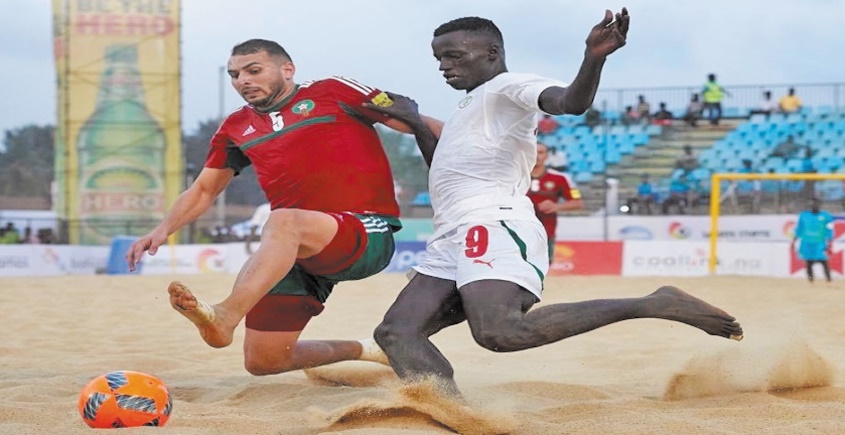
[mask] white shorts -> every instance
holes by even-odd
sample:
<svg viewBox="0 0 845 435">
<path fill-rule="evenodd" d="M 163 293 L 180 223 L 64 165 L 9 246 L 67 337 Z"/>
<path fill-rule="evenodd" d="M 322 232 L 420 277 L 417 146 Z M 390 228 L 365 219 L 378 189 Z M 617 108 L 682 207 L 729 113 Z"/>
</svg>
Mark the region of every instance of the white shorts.
<svg viewBox="0 0 845 435">
<path fill-rule="evenodd" d="M 501 280 L 515 283 L 534 294 L 540 300 L 543 287 L 543 280 L 549 269 L 548 243 L 545 230 L 539 222 L 510 220 L 463 224 L 456 229 L 435 240 L 429 242 L 423 260 L 413 269 L 422 274 L 448 280 L 454 281 L 459 289 L 469 283 L 481 280 Z"/>
</svg>

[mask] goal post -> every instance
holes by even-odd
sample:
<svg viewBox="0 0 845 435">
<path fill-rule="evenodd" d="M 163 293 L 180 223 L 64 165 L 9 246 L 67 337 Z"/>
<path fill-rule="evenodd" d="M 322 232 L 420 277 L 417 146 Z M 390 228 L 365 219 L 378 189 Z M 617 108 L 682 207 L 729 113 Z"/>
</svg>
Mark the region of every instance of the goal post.
<svg viewBox="0 0 845 435">
<path fill-rule="evenodd" d="M 721 181 L 743 181 L 766 180 L 791 181 L 793 180 L 802 181 L 845 180 L 845 173 L 711 173 L 710 208 L 710 232 L 709 239 L 710 251 L 708 269 L 709 274 L 714 274 L 718 263 L 717 243 L 719 231 L 719 219 L 721 208 L 721 200 L 722 194 Z"/>
</svg>

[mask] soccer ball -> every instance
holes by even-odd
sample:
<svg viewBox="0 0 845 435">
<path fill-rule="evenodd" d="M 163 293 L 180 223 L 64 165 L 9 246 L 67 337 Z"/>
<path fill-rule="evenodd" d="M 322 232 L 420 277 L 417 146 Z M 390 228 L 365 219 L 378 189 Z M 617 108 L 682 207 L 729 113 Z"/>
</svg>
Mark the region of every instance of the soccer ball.
<svg viewBox="0 0 845 435">
<path fill-rule="evenodd" d="M 164 426 L 172 412 L 172 400 L 165 384 L 155 376 L 133 371 L 114 371 L 97 377 L 91 381 L 82 389 L 78 403 L 78 409 L 85 423 L 94 428 L 116 428 L 146 426 Z"/>
</svg>

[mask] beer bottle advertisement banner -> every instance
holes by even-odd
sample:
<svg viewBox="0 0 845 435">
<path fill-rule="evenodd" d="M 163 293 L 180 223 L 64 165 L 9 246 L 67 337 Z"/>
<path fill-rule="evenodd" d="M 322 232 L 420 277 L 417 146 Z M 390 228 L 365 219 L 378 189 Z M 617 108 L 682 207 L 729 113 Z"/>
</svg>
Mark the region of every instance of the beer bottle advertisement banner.
<svg viewBox="0 0 845 435">
<path fill-rule="evenodd" d="M 178 0 L 53 0 L 56 67 L 58 80 L 58 122 L 56 140 L 56 211 L 67 220 L 70 243 L 108 244 L 115 235 L 143 235 L 155 226 L 181 190 L 183 177 L 180 124 L 180 5 Z"/>
</svg>

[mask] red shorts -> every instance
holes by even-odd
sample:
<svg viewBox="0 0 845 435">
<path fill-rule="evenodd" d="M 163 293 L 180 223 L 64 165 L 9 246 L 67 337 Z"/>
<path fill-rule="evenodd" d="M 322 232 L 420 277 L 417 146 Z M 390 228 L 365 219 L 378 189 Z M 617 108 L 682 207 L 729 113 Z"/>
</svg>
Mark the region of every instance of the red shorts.
<svg viewBox="0 0 845 435">
<path fill-rule="evenodd" d="M 338 226 L 337 234 L 319 254 L 308 258 L 297 260 L 295 269 L 289 275 L 295 274 L 296 285 L 302 287 L 310 285 L 326 287 L 334 285 L 325 281 L 321 276 L 334 274 L 350 267 L 360 258 L 367 248 L 367 233 L 363 224 L 353 213 L 326 213 L 336 219 Z M 247 328 L 263 331 L 302 331 L 312 317 L 318 315 L 324 308 L 323 304 L 315 297 L 308 294 L 280 294 L 268 293 L 247 314 L 245 322 Z"/>
<path fill-rule="evenodd" d="M 338 226 L 337 233 L 327 246 L 315 256 L 297 260 L 297 264 L 301 266 L 308 272 L 315 275 L 330 275 L 346 269 L 355 263 L 367 249 L 367 234 L 363 224 L 353 213 L 326 213 L 337 220 Z"/>
</svg>

